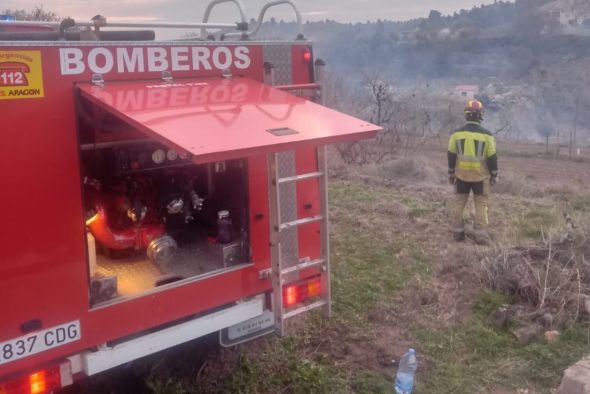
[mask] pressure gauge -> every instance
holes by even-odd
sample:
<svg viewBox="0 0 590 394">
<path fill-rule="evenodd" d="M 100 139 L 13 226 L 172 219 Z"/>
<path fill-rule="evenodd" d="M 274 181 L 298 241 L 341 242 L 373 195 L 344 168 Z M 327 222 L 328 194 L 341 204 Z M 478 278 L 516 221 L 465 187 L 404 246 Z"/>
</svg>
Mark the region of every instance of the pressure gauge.
<svg viewBox="0 0 590 394">
<path fill-rule="evenodd" d="M 156 164 L 161 164 L 166 158 L 166 154 L 164 150 L 162 149 L 156 149 L 152 154 L 152 161 Z"/>
<path fill-rule="evenodd" d="M 179 156 L 182 160 L 186 160 L 189 159 L 189 153 L 187 152 L 181 152 L 180 154 L 179 152 Z"/>
<path fill-rule="evenodd" d="M 172 149 L 168 150 L 168 151 L 166 156 L 169 161 L 175 161 L 178 157 L 178 153 L 174 150 Z"/>
</svg>

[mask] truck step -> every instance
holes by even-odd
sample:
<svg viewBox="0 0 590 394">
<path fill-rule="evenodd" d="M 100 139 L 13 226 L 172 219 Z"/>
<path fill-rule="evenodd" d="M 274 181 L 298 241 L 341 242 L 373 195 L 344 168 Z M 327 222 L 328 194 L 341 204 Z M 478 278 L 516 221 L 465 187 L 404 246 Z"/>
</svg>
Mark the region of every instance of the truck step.
<svg viewBox="0 0 590 394">
<path fill-rule="evenodd" d="M 281 231 L 292 227 L 299 226 L 307 224 L 324 220 L 325 216 L 323 215 L 318 215 L 316 216 L 303 218 L 281 224 L 280 229 Z"/>
<path fill-rule="evenodd" d="M 297 182 L 310 179 L 318 178 L 324 176 L 324 172 L 314 172 L 310 173 L 304 174 L 288 177 L 278 179 L 278 183 L 281 184 L 289 183 L 293 182 Z"/>
<path fill-rule="evenodd" d="M 311 310 L 316 309 L 328 304 L 328 301 L 324 300 L 320 300 L 313 303 L 300 307 L 284 313 L 283 315 L 283 319 L 288 319 L 293 317 Z"/>
<path fill-rule="evenodd" d="M 321 259 L 310 260 L 284 269 L 281 272 L 282 275 L 285 275 L 300 271 L 306 269 L 316 267 L 322 265 L 326 263 L 326 259 L 321 258 Z"/>
</svg>

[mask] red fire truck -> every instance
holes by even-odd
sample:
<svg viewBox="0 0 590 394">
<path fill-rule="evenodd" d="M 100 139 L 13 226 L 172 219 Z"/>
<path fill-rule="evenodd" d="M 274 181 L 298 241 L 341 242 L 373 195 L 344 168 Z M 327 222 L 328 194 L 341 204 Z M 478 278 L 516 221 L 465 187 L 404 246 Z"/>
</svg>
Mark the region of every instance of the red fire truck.
<svg viewBox="0 0 590 394">
<path fill-rule="evenodd" d="M 316 308 L 330 316 L 330 285 L 326 177 L 326 145 L 374 136 L 379 127 L 321 106 L 322 61 L 314 62 L 311 43 L 300 34 L 291 42 L 254 41 L 240 0 L 214 0 L 207 8 L 202 24 L 110 24 L 100 15 L 86 24 L 67 19 L 59 23 L 0 22 L 0 115 L 3 141 L 0 145 L 0 214 L 3 226 L 0 243 L 0 394 L 53 392 L 80 379 L 219 330 L 221 344 L 227 347 L 273 331 L 282 336 L 286 319 Z M 153 30 L 112 31 L 109 27 L 201 28 L 201 38 L 177 41 L 154 41 Z M 235 24 L 209 23 L 208 18 L 215 5 L 226 2 L 236 4 L 241 22 Z M 260 14 L 258 27 L 269 7 L 283 3 L 294 8 L 301 28 L 300 12 L 291 0 L 267 3 Z"/>
</svg>

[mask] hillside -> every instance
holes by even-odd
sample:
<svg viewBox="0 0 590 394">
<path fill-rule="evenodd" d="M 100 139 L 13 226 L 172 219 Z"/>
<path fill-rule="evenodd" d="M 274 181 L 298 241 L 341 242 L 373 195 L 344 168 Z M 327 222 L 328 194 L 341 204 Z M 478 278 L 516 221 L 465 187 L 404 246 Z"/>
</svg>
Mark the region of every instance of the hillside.
<svg viewBox="0 0 590 394">
<path fill-rule="evenodd" d="M 578 144 L 588 143 L 590 135 L 590 93 L 582 87 L 590 82 L 590 76 L 586 71 L 590 62 L 590 19 L 586 17 L 590 3 L 577 1 L 520 0 L 515 2 L 498 2 L 445 16 L 434 10 L 425 18 L 404 22 L 381 21 L 351 24 L 327 21 L 306 23 L 304 30 L 308 38 L 314 41 L 316 56 L 326 60 L 331 74 L 347 87 L 338 93 L 338 102 L 343 105 L 341 109 L 359 107 L 359 102 L 367 101 L 365 89 L 367 76 L 376 76 L 395 88 L 400 101 L 415 99 L 415 91 L 427 89 L 429 98 L 439 97 L 439 101 L 450 101 L 455 85 L 478 85 L 481 99 L 489 105 L 488 120 L 492 129 L 500 130 L 515 138 L 524 138 L 541 141 L 549 137 L 567 142 L 571 137 Z M 295 35 L 295 25 L 272 20 L 264 24 L 260 34 L 264 37 L 291 38 Z M 414 96 L 403 97 L 404 92 Z"/>
</svg>

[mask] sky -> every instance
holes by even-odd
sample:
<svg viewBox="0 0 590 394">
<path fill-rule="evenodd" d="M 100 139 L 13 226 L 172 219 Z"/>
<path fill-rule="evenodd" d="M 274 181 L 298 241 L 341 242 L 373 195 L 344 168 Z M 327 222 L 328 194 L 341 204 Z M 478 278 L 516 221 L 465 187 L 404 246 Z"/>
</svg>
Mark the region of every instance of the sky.
<svg viewBox="0 0 590 394">
<path fill-rule="evenodd" d="M 135 21 L 172 22 L 201 22 L 208 0 L 42 0 L 1 0 L 0 9 L 31 9 L 40 4 L 47 10 L 54 12 L 62 17 L 70 16 L 79 21 L 87 21 L 95 15 L 100 14 L 106 17 L 108 21 L 130 22 Z M 447 14 L 464 8 L 469 9 L 476 5 L 493 3 L 493 0 L 296 0 L 305 21 L 314 21 L 328 19 L 344 22 L 363 22 L 380 19 L 397 21 L 427 16 L 430 10 L 435 9 Z M 217 5 L 211 15 L 210 22 L 235 22 L 239 20 L 238 8 L 231 0 L 226 3 Z M 295 20 L 293 10 L 285 4 L 270 9 L 267 13 L 267 18 L 274 17 L 278 20 Z M 241 0 L 245 7 L 247 19 L 257 18 L 261 8 L 268 0 Z"/>
<path fill-rule="evenodd" d="M 2 0 L 0 9 L 31 9 L 38 5 L 42 5 L 47 10 L 55 12 L 61 16 L 70 16 L 75 19 L 86 20 L 97 14 L 105 15 L 107 19 L 144 20 L 157 20 L 191 22 L 199 22 L 209 1 L 204 0 L 45 0 Z M 405 20 L 418 17 L 427 16 L 431 9 L 436 9 L 446 14 L 464 8 L 469 9 L 476 5 L 493 3 L 493 0 L 298 0 L 297 3 L 303 14 L 305 20 L 316 20 L 329 19 L 345 22 L 361 22 L 378 19 Z M 233 2 L 217 5 L 212 14 L 212 20 L 223 22 L 235 20 L 238 16 L 237 8 Z M 285 21 L 293 19 L 289 5 L 280 5 L 269 10 L 268 15 Z M 265 0 L 243 0 L 248 18 L 256 17 Z"/>
</svg>

